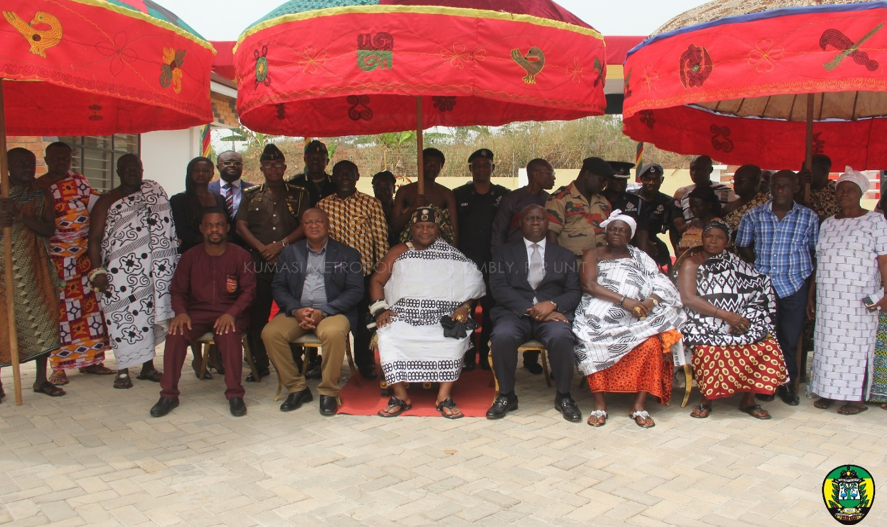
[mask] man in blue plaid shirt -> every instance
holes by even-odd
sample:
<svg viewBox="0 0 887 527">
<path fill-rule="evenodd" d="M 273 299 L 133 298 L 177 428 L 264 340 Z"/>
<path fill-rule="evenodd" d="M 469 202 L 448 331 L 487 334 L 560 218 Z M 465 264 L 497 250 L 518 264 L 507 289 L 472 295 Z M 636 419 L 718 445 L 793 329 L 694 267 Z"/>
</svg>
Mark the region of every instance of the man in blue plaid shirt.
<svg viewBox="0 0 887 527">
<path fill-rule="evenodd" d="M 757 271 L 770 277 L 777 296 L 775 318 L 776 336 L 783 353 L 789 378 L 787 383 L 778 389 L 777 393 L 785 403 L 794 406 L 800 403 L 794 384 L 799 377 L 796 353 L 803 326 L 810 277 L 814 270 L 814 250 L 818 238 L 819 218 L 815 212 L 794 202 L 793 196 L 798 189 L 799 183 L 795 172 L 783 169 L 771 177 L 771 201 L 748 211 L 741 219 L 736 244 L 743 259 L 753 262 Z"/>
</svg>

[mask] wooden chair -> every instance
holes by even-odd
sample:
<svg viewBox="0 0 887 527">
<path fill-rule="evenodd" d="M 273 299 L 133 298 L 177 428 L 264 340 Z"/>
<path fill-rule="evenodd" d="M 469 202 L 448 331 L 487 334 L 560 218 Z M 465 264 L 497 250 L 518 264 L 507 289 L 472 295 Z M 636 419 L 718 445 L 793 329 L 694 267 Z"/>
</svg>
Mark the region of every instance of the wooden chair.
<svg viewBox="0 0 887 527">
<path fill-rule="evenodd" d="M 548 360 L 547 351 L 543 343 L 537 340 L 528 340 L 518 347 L 518 354 L 528 351 L 536 351 L 540 352 L 540 359 L 543 369 L 543 373 L 546 383 L 549 388 L 552 386 Z M 497 399 L 500 391 L 498 382 L 493 367 L 493 357 L 491 352 L 488 357 L 489 364 L 493 375 L 493 379 L 495 390 L 493 401 Z"/>
<path fill-rule="evenodd" d="M 676 285 L 677 274 L 680 267 L 685 260 L 697 254 L 704 249 L 700 246 L 689 249 L 686 251 L 676 260 L 669 277 Z M 686 382 L 685 393 L 681 406 L 682 408 L 687 406 L 691 394 L 694 375 L 692 365 L 690 364 L 684 364 L 684 370 Z"/>
<path fill-rule="evenodd" d="M 315 349 L 318 353 L 322 353 L 322 344 L 318 337 L 313 333 L 306 333 L 306 334 L 290 342 L 302 346 L 305 350 L 305 360 L 303 360 L 302 369 L 303 376 L 307 373 L 308 361 L 307 355 L 308 349 Z M 348 362 L 351 376 L 356 379 L 357 387 L 361 387 L 360 377 L 357 373 L 351 349 L 350 336 L 346 340 L 346 355 Z M 278 400 L 284 386 L 278 381 L 278 389 L 274 401 Z"/>
<path fill-rule="evenodd" d="M 200 373 L 200 379 L 204 381 L 207 370 L 209 355 L 211 348 L 214 344 L 214 332 L 208 332 L 192 343 L 192 349 L 194 345 L 202 347 L 201 360 L 201 364 L 199 368 Z M 243 352 L 252 373 L 253 377 L 257 382 L 261 382 L 261 379 L 257 372 L 251 353 L 246 332 L 242 336 Z"/>
</svg>

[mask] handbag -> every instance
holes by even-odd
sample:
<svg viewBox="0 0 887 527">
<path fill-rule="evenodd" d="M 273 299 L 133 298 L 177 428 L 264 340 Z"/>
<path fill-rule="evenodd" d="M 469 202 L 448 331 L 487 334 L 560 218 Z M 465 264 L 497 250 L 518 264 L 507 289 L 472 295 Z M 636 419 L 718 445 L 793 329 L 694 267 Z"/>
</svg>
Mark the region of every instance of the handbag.
<svg viewBox="0 0 887 527">
<path fill-rule="evenodd" d="M 473 318 L 468 318 L 466 322 L 459 322 L 454 320 L 449 316 L 444 316 L 439 320 L 444 329 L 444 336 L 449 338 L 460 339 L 464 338 L 471 332 L 479 327 Z"/>
</svg>

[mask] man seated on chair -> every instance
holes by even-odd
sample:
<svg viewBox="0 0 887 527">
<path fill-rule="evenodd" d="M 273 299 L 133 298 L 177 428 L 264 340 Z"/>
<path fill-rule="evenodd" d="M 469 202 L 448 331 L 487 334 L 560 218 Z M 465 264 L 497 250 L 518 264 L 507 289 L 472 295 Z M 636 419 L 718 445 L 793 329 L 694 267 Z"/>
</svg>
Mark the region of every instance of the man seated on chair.
<svg viewBox="0 0 887 527">
<path fill-rule="evenodd" d="M 539 339 L 547 350 L 557 390 L 554 405 L 567 421 L 581 421 L 581 413 L 570 394 L 570 385 L 574 369 L 573 336 L 571 329 L 573 313 L 582 298 L 575 256 L 571 251 L 556 244 L 546 243 L 549 220 L 544 208 L 538 205 L 528 205 L 521 212 L 522 240 L 500 246 L 494 255 L 490 270 L 490 286 L 496 304 L 491 313 L 493 324 L 491 347 L 494 371 L 500 387 L 500 394 L 486 414 L 488 419 L 498 419 L 518 408 L 518 400 L 514 390 L 518 348 L 522 343 L 530 339 Z"/>
<path fill-rule="evenodd" d="M 178 385 L 188 346 L 208 332 L 213 332 L 213 341 L 218 348 L 224 363 L 226 392 L 231 414 L 236 417 L 245 415 L 247 410 L 243 397 L 245 393 L 241 380 L 243 358 L 242 349 L 242 335 L 247 329 L 250 321 L 249 309 L 256 295 L 256 280 L 253 270 L 253 260 L 247 251 L 226 241 L 229 225 L 224 210 L 217 208 L 206 208 L 203 213 L 199 229 L 204 239 L 203 243 L 185 252 L 181 257 L 175 270 L 170 288 L 172 306 L 176 316 L 172 321 L 166 339 L 164 354 L 164 373 L 161 380 L 161 396 L 150 412 L 153 417 L 162 417 L 178 406 L 179 389 Z"/>
<path fill-rule="evenodd" d="M 306 238 L 285 248 L 280 255 L 277 272 L 272 283 L 273 297 L 280 309 L 279 313 L 263 330 L 262 337 L 270 358 L 278 373 L 280 385 L 288 390 L 288 396 L 280 408 L 284 412 L 296 410 L 304 403 L 314 399 L 292 355 L 289 343 L 308 333 L 315 333 L 321 343 L 322 361 L 321 365 L 322 379 L 318 387 L 320 395 L 320 414 L 327 416 L 336 415 L 340 375 L 351 327 L 357 324 L 357 306 L 364 294 L 364 283 L 360 252 L 329 237 L 329 218 L 323 210 L 312 208 L 304 212 L 301 219 Z"/>
</svg>

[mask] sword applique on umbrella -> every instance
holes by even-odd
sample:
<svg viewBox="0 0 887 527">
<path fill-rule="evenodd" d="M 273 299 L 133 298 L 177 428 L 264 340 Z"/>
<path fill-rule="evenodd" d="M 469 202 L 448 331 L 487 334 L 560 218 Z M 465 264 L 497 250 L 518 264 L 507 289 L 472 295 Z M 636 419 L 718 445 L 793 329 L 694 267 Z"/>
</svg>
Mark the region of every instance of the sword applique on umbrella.
<svg viewBox="0 0 887 527">
<path fill-rule="evenodd" d="M 882 22 L 870 31 L 858 41 L 854 43 L 851 39 L 839 31 L 834 29 L 830 29 L 825 31 L 820 39 L 820 46 L 824 51 L 829 44 L 839 49 L 844 49 L 836 57 L 823 64 L 826 70 L 831 71 L 838 67 L 847 56 L 853 55 L 856 62 L 865 66 L 871 71 L 875 71 L 878 67 L 878 62 L 870 59 L 865 52 L 859 51 L 859 47 L 878 32 L 885 25 Z"/>
</svg>

